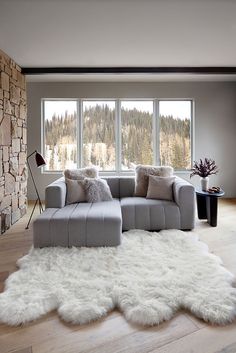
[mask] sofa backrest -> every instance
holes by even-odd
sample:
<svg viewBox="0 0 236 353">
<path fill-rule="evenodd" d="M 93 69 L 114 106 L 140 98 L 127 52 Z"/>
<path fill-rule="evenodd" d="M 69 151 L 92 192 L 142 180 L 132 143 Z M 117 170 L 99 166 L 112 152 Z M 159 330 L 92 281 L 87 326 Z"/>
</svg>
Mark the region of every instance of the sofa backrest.
<svg viewBox="0 0 236 353">
<path fill-rule="evenodd" d="M 124 177 L 121 176 L 117 177 L 103 177 L 107 182 L 110 188 L 112 195 L 114 198 L 131 197 L 134 195 L 135 182 L 135 178 L 133 177 Z"/>
<path fill-rule="evenodd" d="M 134 196 L 135 186 L 135 178 L 133 177 L 120 177 L 120 198 L 126 197 L 130 197 Z"/>
<path fill-rule="evenodd" d="M 120 177 L 102 177 L 103 180 L 104 178 L 107 182 L 109 186 L 111 191 L 112 197 L 117 198 L 119 198 L 120 193 L 119 178 Z"/>
<path fill-rule="evenodd" d="M 61 208 L 65 206 L 66 200 L 66 184 L 63 176 L 46 187 L 45 194 L 45 200 L 46 208 Z M 113 197 L 116 198 L 131 197 L 134 195 L 135 181 L 135 177 L 117 177 L 103 177 L 107 182 L 110 188 Z"/>
</svg>

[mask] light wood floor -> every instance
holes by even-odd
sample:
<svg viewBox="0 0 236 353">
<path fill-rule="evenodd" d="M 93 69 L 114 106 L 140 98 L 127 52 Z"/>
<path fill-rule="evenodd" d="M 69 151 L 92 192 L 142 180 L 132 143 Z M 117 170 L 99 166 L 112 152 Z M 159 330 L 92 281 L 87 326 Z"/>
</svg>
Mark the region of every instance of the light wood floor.
<svg viewBox="0 0 236 353">
<path fill-rule="evenodd" d="M 129 324 L 118 311 L 113 311 L 109 316 L 98 322 L 84 326 L 68 325 L 61 321 L 55 312 L 51 313 L 39 320 L 26 326 L 13 328 L 0 324 L 0 353 L 12 352 L 19 353 L 95 353 L 144 353 L 148 352 L 157 353 L 236 353 L 236 323 L 223 327 L 214 327 L 195 318 L 187 312 L 180 312 L 171 320 L 157 327 L 144 328 Z M 236 200 L 220 200 L 219 211 L 218 228 L 212 228 L 204 221 L 198 221 L 195 231 L 200 235 L 200 239 L 207 243 L 211 251 L 220 256 L 227 268 L 236 274 Z M 32 243 L 32 231 L 24 229 L 28 218 L 27 214 L 4 235 L 0 237 L 0 292 L 4 287 L 4 281 L 10 273 L 16 270 L 15 261 L 27 253 Z"/>
</svg>

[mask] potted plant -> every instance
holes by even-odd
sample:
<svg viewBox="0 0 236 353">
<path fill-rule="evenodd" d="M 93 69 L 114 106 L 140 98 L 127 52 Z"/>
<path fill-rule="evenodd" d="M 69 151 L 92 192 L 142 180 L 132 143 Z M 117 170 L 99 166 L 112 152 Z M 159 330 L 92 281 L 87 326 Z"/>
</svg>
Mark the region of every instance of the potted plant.
<svg viewBox="0 0 236 353">
<path fill-rule="evenodd" d="M 214 160 L 207 158 L 203 159 L 200 159 L 200 162 L 194 161 L 192 171 L 191 175 L 190 173 L 190 178 L 194 176 L 195 175 L 197 175 L 201 177 L 201 184 L 203 192 L 208 190 L 209 178 L 210 175 L 217 174 L 218 172 L 218 168 L 216 165 Z"/>
</svg>

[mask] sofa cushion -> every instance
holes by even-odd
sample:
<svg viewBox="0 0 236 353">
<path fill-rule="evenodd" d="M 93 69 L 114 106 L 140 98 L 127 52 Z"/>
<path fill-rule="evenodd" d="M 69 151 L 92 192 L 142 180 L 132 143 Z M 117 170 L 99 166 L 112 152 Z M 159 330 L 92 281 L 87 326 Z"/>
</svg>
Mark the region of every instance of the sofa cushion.
<svg viewBox="0 0 236 353">
<path fill-rule="evenodd" d="M 137 196 L 146 197 L 147 193 L 148 185 L 149 175 L 152 175 L 164 177 L 169 177 L 173 175 L 173 168 L 169 166 L 156 166 L 142 165 L 138 165 L 135 171 L 136 175 L 135 180 L 135 196 Z"/>
<path fill-rule="evenodd" d="M 121 198 L 126 197 L 130 197 L 134 195 L 135 185 L 135 181 L 134 177 L 120 177 L 120 186 L 119 197 Z"/>
<path fill-rule="evenodd" d="M 142 197 L 127 197 L 120 200 L 121 205 L 122 217 L 122 226 L 123 230 L 136 229 L 152 230 L 171 229 L 180 229 L 180 212 L 179 208 L 176 203 L 171 201 L 147 199 Z"/>
<path fill-rule="evenodd" d="M 116 246 L 120 244 L 121 231 L 122 225 L 120 203 L 117 199 L 112 201 L 108 201 L 95 203 L 80 203 L 68 205 L 62 208 L 48 208 L 33 222 L 34 244 L 35 247 L 55 246 L 62 246 L 66 247 L 71 246 Z"/>
<path fill-rule="evenodd" d="M 120 178 L 118 177 L 113 176 L 109 177 L 104 177 L 102 178 L 106 180 L 111 192 L 113 198 L 119 198 L 120 196 L 120 181 L 119 183 Z"/>
<path fill-rule="evenodd" d="M 109 176 L 111 177 L 103 177 L 107 182 L 110 188 L 113 198 L 115 198 L 130 197 L 134 195 L 135 181 L 134 177 L 124 176 L 117 176 L 119 177 L 113 176 Z"/>
</svg>

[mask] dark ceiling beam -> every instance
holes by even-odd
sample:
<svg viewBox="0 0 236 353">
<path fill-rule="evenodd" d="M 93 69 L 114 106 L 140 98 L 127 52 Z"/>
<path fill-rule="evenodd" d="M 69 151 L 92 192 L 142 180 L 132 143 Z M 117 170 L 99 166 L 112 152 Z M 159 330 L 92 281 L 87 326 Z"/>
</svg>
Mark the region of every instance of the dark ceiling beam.
<svg viewBox="0 0 236 353">
<path fill-rule="evenodd" d="M 198 75 L 202 74 L 209 75 L 236 75 L 236 66 L 230 67 L 222 67 L 28 67 L 22 68 L 22 72 L 26 75 L 32 75 L 55 74 L 117 74 L 194 74 Z"/>
</svg>

